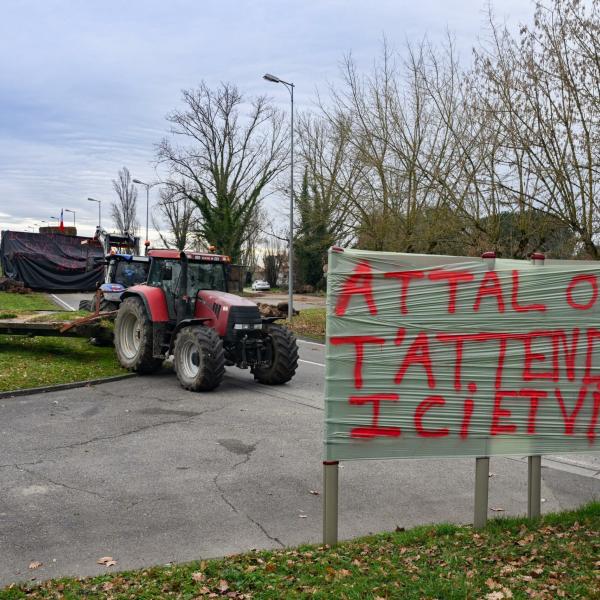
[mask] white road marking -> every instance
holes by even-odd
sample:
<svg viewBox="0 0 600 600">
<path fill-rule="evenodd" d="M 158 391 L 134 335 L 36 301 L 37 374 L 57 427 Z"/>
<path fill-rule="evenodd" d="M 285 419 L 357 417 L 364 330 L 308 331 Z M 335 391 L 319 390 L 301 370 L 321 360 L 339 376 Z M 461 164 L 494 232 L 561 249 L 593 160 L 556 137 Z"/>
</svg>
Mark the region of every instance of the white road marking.
<svg viewBox="0 0 600 600">
<path fill-rule="evenodd" d="M 314 342 L 301 339 L 297 339 L 297 342 L 307 344 L 314 345 L 322 347 L 325 347 L 325 344 L 321 343 Z"/>
<path fill-rule="evenodd" d="M 324 364 L 306 360 L 302 359 L 299 359 L 299 362 L 301 362 L 318 366 L 322 367 L 326 367 L 325 366 Z"/>
<path fill-rule="evenodd" d="M 54 294 L 50 294 L 51 297 L 55 299 L 58 303 L 70 311 L 75 311 L 77 310 L 70 305 Z"/>
</svg>

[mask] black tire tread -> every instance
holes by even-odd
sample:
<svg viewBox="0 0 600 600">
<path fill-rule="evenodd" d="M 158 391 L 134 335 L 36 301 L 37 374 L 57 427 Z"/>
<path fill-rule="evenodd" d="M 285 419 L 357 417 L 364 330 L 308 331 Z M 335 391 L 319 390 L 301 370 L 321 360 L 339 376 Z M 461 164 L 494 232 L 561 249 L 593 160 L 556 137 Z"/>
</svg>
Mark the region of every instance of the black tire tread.
<svg viewBox="0 0 600 600">
<path fill-rule="evenodd" d="M 189 326 L 181 329 L 177 334 L 175 341 L 175 368 L 179 381 L 183 388 L 191 391 L 210 391 L 218 387 L 221 383 L 225 373 L 225 355 L 222 340 L 214 330 L 203 326 Z M 194 335 L 203 351 L 202 366 L 203 364 L 203 373 L 192 382 L 182 380 L 179 369 L 177 368 L 178 358 L 177 347 L 183 336 Z"/>
<path fill-rule="evenodd" d="M 291 380 L 295 374 L 298 364 L 298 348 L 295 335 L 287 328 L 277 324 L 270 324 L 266 330 L 271 337 L 275 348 L 275 362 L 268 368 L 257 367 L 253 370 L 254 378 L 261 383 L 269 385 L 281 385 Z"/>
<path fill-rule="evenodd" d="M 83 311 L 87 311 L 92 312 L 92 305 L 91 307 L 92 301 L 90 300 L 80 300 L 78 310 Z"/>
<path fill-rule="evenodd" d="M 114 338 L 114 344 L 119 362 L 124 368 L 142 374 L 150 374 L 156 372 L 162 365 L 163 359 L 153 357 L 152 324 L 146 313 L 145 307 L 139 298 L 131 297 L 125 299 L 121 304 L 115 321 Z M 124 315 L 132 311 L 135 312 L 136 316 L 143 321 L 142 346 L 142 352 L 137 355 L 132 364 L 126 364 L 120 355 L 119 346 L 119 340 L 120 322 Z"/>
</svg>

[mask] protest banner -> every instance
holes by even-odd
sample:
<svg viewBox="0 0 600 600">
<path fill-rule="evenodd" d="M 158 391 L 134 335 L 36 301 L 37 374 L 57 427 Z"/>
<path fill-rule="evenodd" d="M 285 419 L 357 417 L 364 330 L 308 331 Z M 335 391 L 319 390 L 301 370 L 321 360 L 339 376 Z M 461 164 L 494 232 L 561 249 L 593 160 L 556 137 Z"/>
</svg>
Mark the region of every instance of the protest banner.
<svg viewBox="0 0 600 600">
<path fill-rule="evenodd" d="M 600 451 L 600 310 L 599 289 L 600 265 L 569 260 L 541 266 L 532 261 L 438 256 L 332 249 L 329 256 L 328 277 L 325 414 L 325 461 L 386 458 L 440 458 L 473 456 L 562 454 Z"/>
</svg>

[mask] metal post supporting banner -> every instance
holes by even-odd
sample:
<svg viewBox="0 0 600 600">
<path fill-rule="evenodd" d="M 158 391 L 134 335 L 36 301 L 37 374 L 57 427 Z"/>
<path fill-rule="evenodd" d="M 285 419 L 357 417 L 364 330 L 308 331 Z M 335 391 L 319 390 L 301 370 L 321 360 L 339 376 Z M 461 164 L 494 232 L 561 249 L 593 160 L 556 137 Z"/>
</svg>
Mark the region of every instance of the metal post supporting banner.
<svg viewBox="0 0 600 600">
<path fill-rule="evenodd" d="M 476 457 L 475 484 L 474 507 L 474 519 L 473 524 L 475 528 L 484 528 L 487 522 L 488 510 L 489 484 L 489 457 Z M 496 254 L 493 251 L 482 253 L 481 257 L 486 264 L 488 271 L 493 271 L 495 267 Z"/>
<path fill-rule="evenodd" d="M 528 518 L 538 518 L 541 514 L 541 455 L 534 455 L 532 456 L 528 456 Z"/>
<path fill-rule="evenodd" d="M 331 546 L 337 544 L 338 538 L 338 487 L 339 461 L 323 461 L 323 543 Z"/>
<path fill-rule="evenodd" d="M 473 524 L 475 528 L 484 528 L 487 522 L 488 504 L 489 480 L 489 457 L 476 457 L 475 484 L 474 511 L 474 519 Z"/>
<path fill-rule="evenodd" d="M 528 518 L 538 518 L 541 514 L 541 455 L 530 455 L 528 458 Z M 545 261 L 545 255 L 541 253 L 535 253 L 530 257 L 534 266 L 543 266 Z"/>
</svg>

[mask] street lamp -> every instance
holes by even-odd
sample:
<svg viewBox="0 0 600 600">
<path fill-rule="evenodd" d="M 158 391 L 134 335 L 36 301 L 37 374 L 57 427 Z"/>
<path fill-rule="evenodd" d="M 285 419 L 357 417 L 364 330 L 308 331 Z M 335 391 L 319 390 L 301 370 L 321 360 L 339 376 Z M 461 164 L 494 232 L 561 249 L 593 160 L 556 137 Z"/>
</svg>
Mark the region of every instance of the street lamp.
<svg viewBox="0 0 600 600">
<path fill-rule="evenodd" d="M 145 252 L 147 255 L 148 249 L 149 244 L 150 246 L 149 237 L 149 232 L 148 228 L 149 218 L 149 190 L 153 187 L 160 184 L 162 182 L 155 182 L 150 184 L 142 181 L 138 179 L 133 179 L 133 183 L 145 186 L 146 188 L 146 233 L 144 245 L 145 245 Z"/>
<path fill-rule="evenodd" d="M 87 200 L 89 201 L 98 203 L 99 217 L 98 224 L 98 228 L 100 231 L 101 227 L 101 200 L 93 199 L 95 198 L 88 197 Z"/>
<path fill-rule="evenodd" d="M 76 226 L 76 222 L 75 211 L 68 209 L 64 209 L 65 211 L 73 214 L 73 218 L 74 222 L 73 224 L 74 228 Z"/>
<path fill-rule="evenodd" d="M 291 322 L 293 314 L 293 226 L 294 228 L 293 215 L 294 185 L 294 90 L 295 84 L 287 82 L 271 74 L 266 73 L 263 78 L 270 82 L 283 84 L 288 90 L 290 94 L 291 106 L 291 140 L 290 155 L 291 159 L 290 168 L 290 226 L 288 260 L 289 264 L 288 269 L 288 291 L 289 295 L 288 304 L 288 320 Z"/>
<path fill-rule="evenodd" d="M 54 216 L 50 216 L 51 219 L 56 219 L 57 221 L 57 226 L 61 225 L 60 224 L 60 220 L 59 218 Z"/>
</svg>

